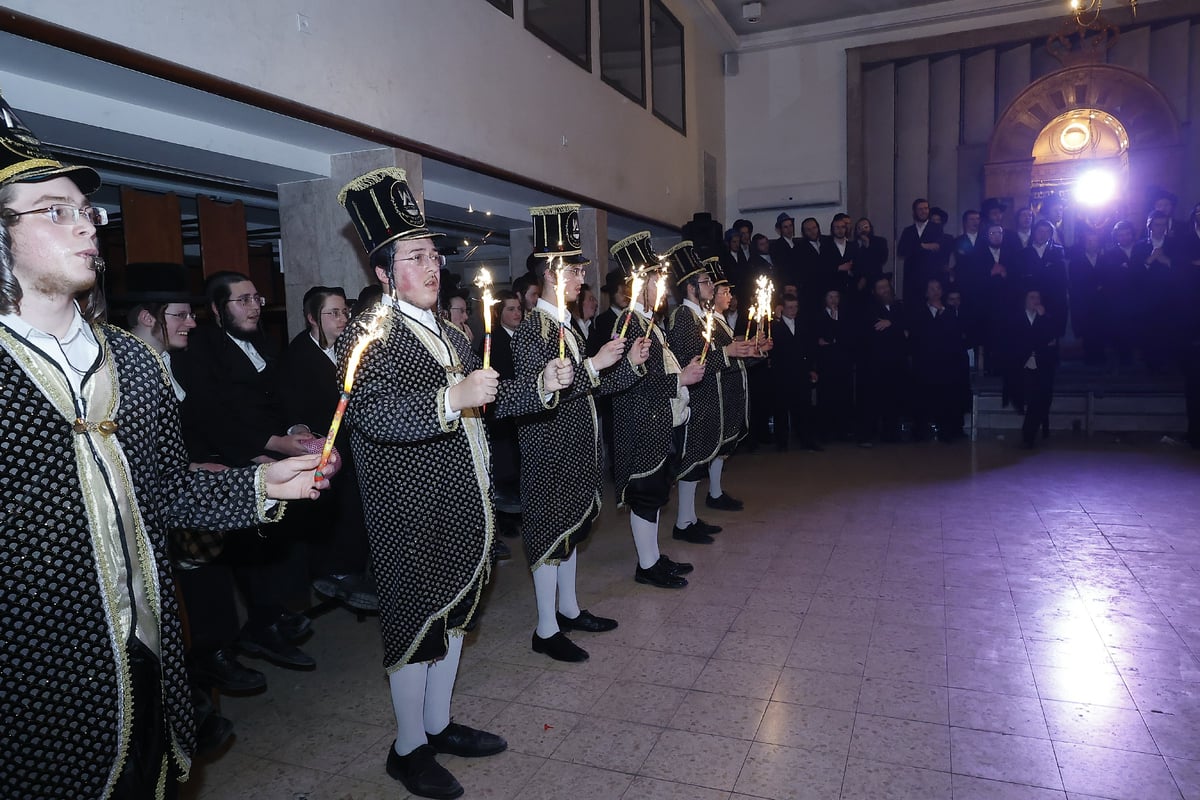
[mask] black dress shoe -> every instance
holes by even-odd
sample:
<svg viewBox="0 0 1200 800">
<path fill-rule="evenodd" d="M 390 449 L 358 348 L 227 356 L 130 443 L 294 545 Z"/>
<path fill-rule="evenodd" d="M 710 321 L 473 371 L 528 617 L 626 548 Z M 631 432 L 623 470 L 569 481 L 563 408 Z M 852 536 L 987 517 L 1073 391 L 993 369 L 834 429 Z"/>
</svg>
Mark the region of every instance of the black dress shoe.
<svg viewBox="0 0 1200 800">
<path fill-rule="evenodd" d="M 711 536 L 721 532 L 723 527 L 710 524 L 701 519 L 697 518 L 696 524 L 701 531 Z"/>
<path fill-rule="evenodd" d="M 635 571 L 635 579 L 637 583 L 655 586 L 660 588 L 677 589 L 686 587 L 689 583 L 686 579 L 673 572 L 664 562 L 661 557 L 652 567 L 648 568 L 637 567 Z"/>
<path fill-rule="evenodd" d="M 588 660 L 589 656 L 584 649 L 575 644 L 560 631 L 556 633 L 551 637 L 543 639 L 534 633 L 532 641 L 532 648 L 534 652 L 545 654 L 556 660 L 566 662 L 582 662 Z"/>
<path fill-rule="evenodd" d="M 463 795 L 464 789 L 451 773 L 436 761 L 434 748 L 428 744 L 420 746 L 407 755 L 401 756 L 395 752 L 394 741 L 387 758 L 386 769 L 388 774 L 402 783 L 407 791 L 416 796 L 441 800 L 451 800 Z"/>
<path fill-rule="evenodd" d="M 212 712 L 199 719 L 196 730 L 196 755 L 203 755 L 215 752 L 225 745 L 233 737 L 234 725 L 232 721 L 216 713 Z"/>
<path fill-rule="evenodd" d="M 455 723 L 452 720 L 440 734 L 427 734 L 428 741 L 437 753 L 446 754 L 469 758 L 490 756 L 504 751 L 508 747 L 506 740 L 498 735 Z"/>
<path fill-rule="evenodd" d="M 191 674 L 195 681 L 206 688 L 215 688 L 225 693 L 249 693 L 264 690 L 267 684 L 265 676 L 261 672 L 251 669 L 240 663 L 230 649 L 219 649 L 210 653 L 202 655 L 193 654 L 190 660 Z"/>
<path fill-rule="evenodd" d="M 259 630 L 243 629 L 237 643 L 240 650 L 247 655 L 262 657 L 279 666 L 302 669 L 315 669 L 316 663 L 313 658 L 285 639 L 276 623 Z"/>
<path fill-rule="evenodd" d="M 307 636 L 311 631 L 311 619 L 303 613 L 284 612 L 276 621 L 274 625 L 285 640 L 290 643 L 295 643 Z"/>
<path fill-rule="evenodd" d="M 659 562 L 665 564 L 675 575 L 683 575 L 691 573 L 694 569 L 692 563 L 680 562 L 676 562 L 672 560 L 664 554 L 660 554 Z"/>
<path fill-rule="evenodd" d="M 694 523 L 682 529 L 677 527 L 673 527 L 672 537 L 675 539 L 695 544 L 710 544 L 715 541 L 712 536 L 702 531 L 699 527 L 698 523 Z"/>
<path fill-rule="evenodd" d="M 706 496 L 705 505 L 709 508 L 726 511 L 738 511 L 743 510 L 744 506 L 743 502 L 732 497 L 726 493 L 722 493 L 719 497 L 714 497 L 710 494 Z"/>
<path fill-rule="evenodd" d="M 368 612 L 377 612 L 379 608 L 378 591 L 373 578 L 367 574 L 358 574 L 334 575 L 320 576 L 313 580 L 313 589 L 323 596 L 339 600 L 353 611 Z M 295 615 L 307 619 L 304 615 Z"/>
<path fill-rule="evenodd" d="M 506 560 L 512 558 L 512 551 L 508 544 L 500 539 L 496 538 L 493 541 L 493 556 L 494 560 Z"/>
<path fill-rule="evenodd" d="M 584 608 L 576 618 L 569 618 L 560 613 L 556 612 L 556 619 L 561 630 L 566 631 L 574 630 L 595 633 L 610 631 L 618 627 L 618 622 L 613 619 L 594 616 Z"/>
</svg>

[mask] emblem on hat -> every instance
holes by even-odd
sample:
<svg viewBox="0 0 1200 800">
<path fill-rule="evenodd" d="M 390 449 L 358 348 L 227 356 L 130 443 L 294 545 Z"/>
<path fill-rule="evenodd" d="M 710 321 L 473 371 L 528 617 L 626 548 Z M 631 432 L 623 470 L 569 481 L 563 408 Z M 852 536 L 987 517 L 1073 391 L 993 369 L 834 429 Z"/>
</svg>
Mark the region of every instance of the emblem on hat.
<svg viewBox="0 0 1200 800">
<path fill-rule="evenodd" d="M 582 255 L 582 242 L 578 212 L 581 207 L 577 204 L 562 204 L 558 205 L 529 208 L 533 224 L 533 256 L 547 258 L 560 258 L 569 263 L 583 264 L 590 263 Z"/>
</svg>

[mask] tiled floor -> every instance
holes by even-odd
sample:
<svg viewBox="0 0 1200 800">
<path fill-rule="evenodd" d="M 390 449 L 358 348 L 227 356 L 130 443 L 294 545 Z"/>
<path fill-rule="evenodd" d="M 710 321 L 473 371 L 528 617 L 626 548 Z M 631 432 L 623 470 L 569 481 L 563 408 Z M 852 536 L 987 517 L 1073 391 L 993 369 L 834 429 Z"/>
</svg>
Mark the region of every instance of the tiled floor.
<svg viewBox="0 0 1200 800">
<path fill-rule="evenodd" d="M 637 585 L 626 517 L 609 506 L 580 562 L 580 593 L 586 607 L 621 620 L 612 634 L 576 636 L 593 656 L 585 665 L 559 664 L 529 651 L 534 614 L 529 574 L 515 558 L 498 569 L 481 629 L 467 644 L 455 698 L 456 718 L 506 735 L 510 751 L 488 760 L 444 759 L 472 798 L 706 800 L 741 798 L 903 798 L 971 800 L 1081 798 L 1200 799 L 1200 459 L 1184 447 L 1055 441 L 1042 451 L 1025 455 L 1004 442 L 860 449 L 837 445 L 825 454 L 738 456 L 726 469 L 727 490 L 747 501 L 745 512 L 704 514 L 726 528 L 712 547 L 682 545 L 666 537 L 663 548 L 674 558 L 696 563 L 691 586 L 675 593 Z M 318 618 L 309 648 L 320 664 L 314 673 L 268 668 L 268 694 L 223 702 L 238 727 L 237 741 L 219 760 L 198 767 L 184 797 L 362 800 L 405 796 L 382 768 L 394 732 L 376 625 L 336 612 Z"/>
</svg>

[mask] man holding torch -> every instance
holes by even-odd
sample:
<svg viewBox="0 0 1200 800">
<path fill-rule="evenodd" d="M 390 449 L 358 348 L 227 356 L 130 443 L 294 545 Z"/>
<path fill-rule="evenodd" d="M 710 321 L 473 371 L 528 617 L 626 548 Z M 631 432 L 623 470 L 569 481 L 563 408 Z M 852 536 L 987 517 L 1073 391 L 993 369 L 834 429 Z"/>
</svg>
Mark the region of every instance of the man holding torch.
<svg viewBox="0 0 1200 800">
<path fill-rule="evenodd" d="M 480 407 L 498 400 L 540 405 L 543 396 L 571 384 L 571 365 L 544 361 L 529 380 L 501 381 L 494 370 L 481 368 L 464 335 L 436 315 L 442 259 L 402 169 L 386 168 L 362 175 L 343 188 L 337 200 L 346 208 L 386 294 L 372 312 L 354 318 L 336 344 L 344 375 L 353 457 L 362 489 L 365 519 L 378 587 L 386 667 L 397 725 L 397 739 L 387 753 L 386 770 L 416 796 L 451 799 L 464 793 L 458 781 L 434 759 L 436 752 L 474 758 L 502 752 L 507 745 L 502 737 L 450 722 L 450 706 L 465 630 L 474 618 L 490 570 L 494 525 L 488 443 Z M 362 356 L 352 376 L 354 351 Z"/>
<path fill-rule="evenodd" d="M 586 661 L 588 654 L 564 635 L 564 629 L 603 633 L 618 626 L 615 620 L 598 617 L 580 608 L 576 593 L 577 545 L 585 539 L 601 507 L 600 439 L 593 393 L 610 394 L 627 388 L 643 375 L 649 344 L 638 339 L 627 348 L 625 338 L 612 338 L 593 357 L 586 357 L 585 342 L 568 323 L 566 304 L 577 298 L 587 260 L 582 255 L 577 204 L 531 208 L 534 226 L 533 268 L 541 284 L 541 296 L 512 339 L 513 357 L 518 380 L 532 381 L 548 360 L 561 363 L 560 352 L 574 369 L 571 383 L 559 391 L 544 383 L 545 394 L 533 399 L 521 394 L 498 399 L 497 417 L 517 417 L 521 453 L 522 537 L 533 577 L 538 618 L 531 648 L 562 662 Z"/>
<path fill-rule="evenodd" d="M 648 339 L 650 348 L 645 377 L 628 389 L 613 396 L 615 490 L 619 506 L 627 506 L 638 560 L 635 581 L 662 588 L 683 588 L 689 583 L 683 576 L 693 571 L 692 564 L 675 562 L 660 552 L 658 540 L 659 513 L 668 500 L 671 487 L 675 429 L 684 426 L 688 415 L 688 387 L 702 379 L 705 372 L 698 355 L 683 367 L 667 346 L 665 334 L 659 325 L 651 330 L 656 294 L 656 281 L 641 279 L 644 272 L 651 278 L 662 268 L 652 249 L 649 232 L 640 232 L 615 244 L 610 251 L 622 271 L 629 276 L 635 288 L 625 321 L 618 319 L 616 330 L 631 322 L 629 332 L 633 338 Z"/>
</svg>

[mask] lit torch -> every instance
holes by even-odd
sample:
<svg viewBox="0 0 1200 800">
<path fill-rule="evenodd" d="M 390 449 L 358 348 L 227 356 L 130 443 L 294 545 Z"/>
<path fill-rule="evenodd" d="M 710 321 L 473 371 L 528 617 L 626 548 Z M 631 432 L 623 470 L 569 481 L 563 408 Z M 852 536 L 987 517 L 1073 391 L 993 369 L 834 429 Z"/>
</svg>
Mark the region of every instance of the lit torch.
<svg viewBox="0 0 1200 800">
<path fill-rule="evenodd" d="M 772 305 L 773 285 L 765 275 L 759 277 L 756 281 L 756 298 L 758 306 L 759 332 L 759 337 L 765 326 L 767 333 L 767 338 L 771 340 L 771 329 L 770 324 L 773 314 Z"/>
<path fill-rule="evenodd" d="M 343 388 L 323 447 L 320 461 L 314 475 L 314 483 L 324 479 L 323 471 L 330 459 L 336 437 L 351 394 L 354 378 L 362 355 L 368 345 L 382 336 L 384 331 L 382 323 L 388 307 L 384 306 L 372 319 L 354 346 L 348 360 Z"/>
<path fill-rule="evenodd" d="M 556 298 L 560 326 L 559 331 L 559 359 L 565 358 L 565 352 L 566 308 L 564 279 L 565 265 L 563 260 L 560 256 L 556 270 Z"/>
<path fill-rule="evenodd" d="M 631 289 L 631 300 L 628 308 L 625 313 L 625 318 L 619 333 L 612 338 L 624 338 L 630 321 L 634 313 L 633 306 L 639 299 L 645 279 L 644 275 L 645 270 L 640 269 L 634 271 L 632 278 Z"/>
<path fill-rule="evenodd" d="M 700 357 L 700 363 L 704 364 L 711 344 L 714 322 L 714 306 L 710 304 L 706 313 L 704 327 L 702 333 L 705 342 Z"/>
<path fill-rule="evenodd" d="M 667 278 L 666 271 L 660 268 L 656 286 L 656 291 L 654 305 L 651 311 L 651 321 L 649 325 L 644 339 L 649 340 L 655 324 L 657 313 L 662 304 L 666 294 Z"/>
<path fill-rule="evenodd" d="M 747 315 L 748 322 L 746 338 L 749 340 L 754 338 L 754 324 L 757 312 L 757 305 L 751 305 L 748 310 Z"/>
<path fill-rule="evenodd" d="M 475 286 L 481 290 L 483 310 L 485 334 L 483 353 L 483 369 L 488 369 L 490 365 L 490 353 L 492 336 L 491 321 L 491 306 L 496 303 L 491 293 L 492 281 L 490 274 L 486 268 L 481 268 L 474 282 Z"/>
</svg>

